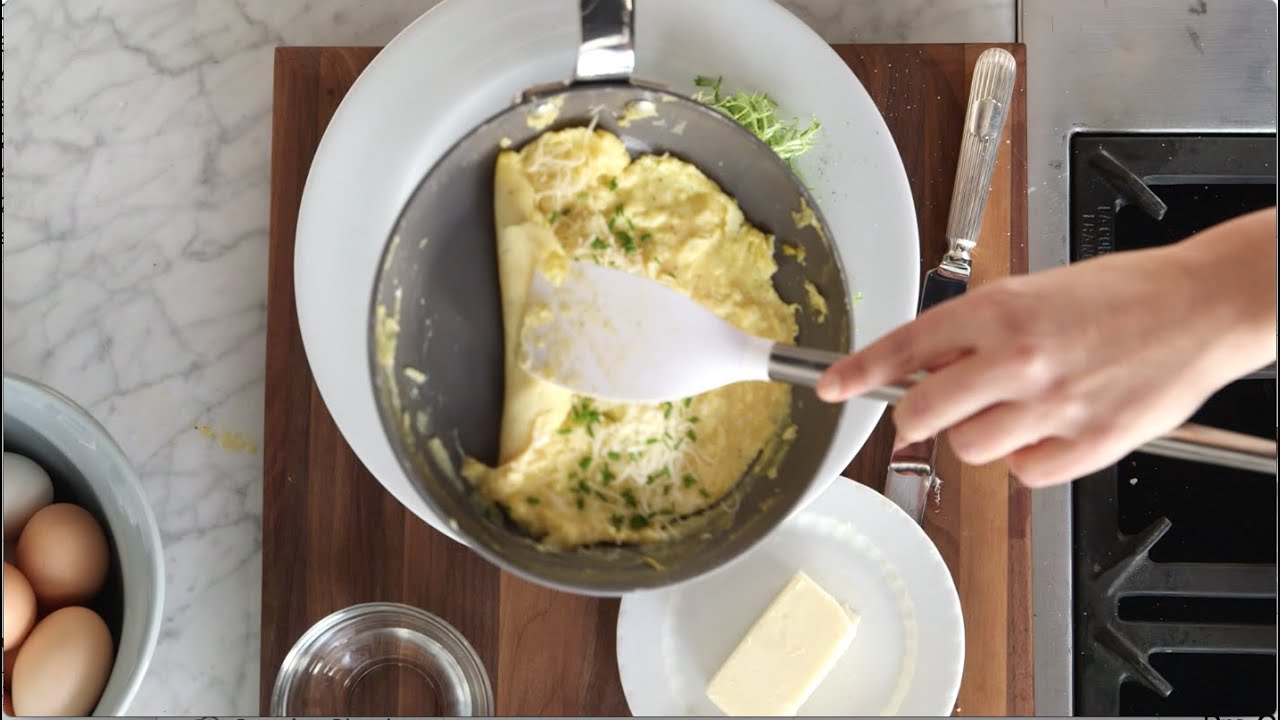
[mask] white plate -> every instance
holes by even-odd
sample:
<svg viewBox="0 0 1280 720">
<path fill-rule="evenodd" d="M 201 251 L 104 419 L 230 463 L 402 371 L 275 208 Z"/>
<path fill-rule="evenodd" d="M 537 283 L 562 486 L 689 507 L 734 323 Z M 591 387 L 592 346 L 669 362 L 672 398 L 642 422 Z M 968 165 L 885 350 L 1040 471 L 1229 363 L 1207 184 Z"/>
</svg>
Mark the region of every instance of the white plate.
<svg viewBox="0 0 1280 720">
<path fill-rule="evenodd" d="M 862 616 L 852 645 L 798 714 L 826 716 L 861 716 L 891 714 L 922 716 L 950 715 L 957 695 L 964 662 L 963 619 L 956 589 L 944 561 L 922 529 L 889 500 L 865 486 L 842 478 L 745 556 L 710 575 L 661 591 L 632 594 L 623 599 L 617 625 L 617 658 L 624 692 L 633 715 L 722 715 L 704 693 L 709 680 L 755 620 L 796 571 L 803 571 L 842 603 Z"/>
<path fill-rule="evenodd" d="M 510 103 L 522 89 L 571 76 L 579 36 L 577 0 L 447 0 L 423 15 L 389 44 L 360 76 L 337 110 L 316 152 L 304 191 L 297 226 L 295 257 L 296 304 L 306 353 L 319 390 L 341 433 L 369 470 L 405 507 L 456 539 L 419 496 L 400 467 L 383 432 L 375 404 L 367 351 L 368 311 L 378 256 L 403 204 L 431 164 L 471 128 Z M 913 202 L 899 154 L 875 105 L 842 60 L 803 22 L 770 0 L 641 0 L 637 4 L 637 75 L 691 94 L 696 74 L 724 74 L 728 87 L 769 91 L 790 115 L 815 115 L 823 124 L 820 147 L 800 162 L 832 231 L 858 303 L 855 345 L 862 345 L 913 317 L 918 296 L 919 249 Z M 847 406 L 819 478 L 838 476 L 867 438 L 883 410 L 884 404 L 859 400 Z"/>
</svg>

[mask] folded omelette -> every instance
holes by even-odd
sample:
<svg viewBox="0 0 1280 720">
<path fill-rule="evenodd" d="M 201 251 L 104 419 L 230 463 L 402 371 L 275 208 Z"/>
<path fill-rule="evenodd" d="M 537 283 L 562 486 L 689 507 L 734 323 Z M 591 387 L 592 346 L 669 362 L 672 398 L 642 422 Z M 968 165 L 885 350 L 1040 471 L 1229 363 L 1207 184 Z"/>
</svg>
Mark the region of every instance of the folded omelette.
<svg viewBox="0 0 1280 720">
<path fill-rule="evenodd" d="M 547 546 L 568 547 L 600 543 L 644 543 L 671 539 L 684 519 L 709 507 L 727 494 L 765 450 L 789 433 L 790 386 L 768 382 L 741 382 L 677 402 L 648 405 L 607 403 L 582 397 L 528 374 L 518 363 L 518 340 L 531 278 L 540 267 L 550 272 L 570 260 L 592 261 L 655 279 L 683 293 L 745 331 L 779 342 L 793 343 L 797 334 L 796 307 L 781 300 L 774 287 L 773 238 L 748 224 L 735 201 L 694 166 L 670 156 L 643 155 L 633 160 L 618 137 L 600 129 L 578 127 L 545 133 L 521 149 L 501 151 L 494 170 L 495 213 L 505 346 L 505 395 L 497 467 L 467 458 L 462 472 L 488 499 Z"/>
</svg>

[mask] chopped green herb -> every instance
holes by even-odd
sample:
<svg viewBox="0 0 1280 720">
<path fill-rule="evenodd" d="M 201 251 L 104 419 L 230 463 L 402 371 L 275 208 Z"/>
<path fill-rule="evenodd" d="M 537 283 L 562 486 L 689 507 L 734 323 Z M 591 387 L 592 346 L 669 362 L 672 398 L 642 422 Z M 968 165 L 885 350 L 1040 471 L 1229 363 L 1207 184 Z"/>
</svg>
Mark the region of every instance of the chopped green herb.
<svg viewBox="0 0 1280 720">
<path fill-rule="evenodd" d="M 684 474 L 682 477 L 682 483 L 684 487 L 688 488 L 694 486 L 697 482 L 697 478 L 690 474 Z"/>
<path fill-rule="evenodd" d="M 694 430 L 691 428 L 685 432 L 685 438 L 692 442 L 696 442 L 697 436 Z"/>
<path fill-rule="evenodd" d="M 560 215 L 560 211 L 554 210 L 550 213 L 548 221 L 553 224 L 556 222 Z"/>
<path fill-rule="evenodd" d="M 659 443 L 659 439 L 655 437 L 650 437 L 645 439 L 645 445 L 651 445 Z"/>
<path fill-rule="evenodd" d="M 611 177 L 609 184 L 609 189 L 612 191 L 616 191 L 618 188 L 618 181 L 616 177 Z"/>
<path fill-rule="evenodd" d="M 646 480 L 646 484 L 651 484 L 658 479 L 670 476 L 670 467 L 665 467 L 661 470 L 648 474 Z"/>
<path fill-rule="evenodd" d="M 672 404 L 669 402 L 662 402 L 661 405 L 663 412 L 664 418 L 669 418 L 672 410 Z"/>
<path fill-rule="evenodd" d="M 617 452 L 613 451 L 608 451 L 606 454 L 609 460 L 617 461 L 621 459 L 621 455 Z"/>
<path fill-rule="evenodd" d="M 669 495 L 671 490 L 673 486 L 670 484 L 668 484 L 663 486 L 663 496 Z"/>
<path fill-rule="evenodd" d="M 628 225 L 628 229 L 632 231 L 635 231 L 636 227 L 634 223 L 630 218 L 626 218 L 626 221 Z"/>
<path fill-rule="evenodd" d="M 638 502 L 632 490 L 628 488 L 624 490 L 619 494 L 627 506 L 633 508 L 637 507 Z"/>
<path fill-rule="evenodd" d="M 682 404 L 684 408 L 689 408 L 691 404 L 691 398 L 686 397 L 682 400 Z"/>
<path fill-rule="evenodd" d="M 602 502 L 609 502 L 609 499 L 602 493 L 598 491 L 593 491 L 593 495 Z"/>
<path fill-rule="evenodd" d="M 581 425 L 585 427 L 589 436 L 594 437 L 593 426 L 601 421 L 602 417 L 601 413 L 593 407 L 592 401 L 588 398 L 582 398 L 571 407 L 570 420 L 573 424 Z"/>
<path fill-rule="evenodd" d="M 590 493 L 591 491 L 585 480 L 579 480 L 576 488 L 574 489 L 578 492 L 585 495 Z"/>
<path fill-rule="evenodd" d="M 579 460 L 578 467 L 583 470 L 585 470 L 589 468 L 593 459 L 589 456 L 584 456 Z"/>
<path fill-rule="evenodd" d="M 578 199 L 587 199 L 588 197 L 588 193 L 584 192 L 580 192 L 576 195 Z"/>
<path fill-rule="evenodd" d="M 648 242 L 653 238 L 651 234 L 647 232 L 642 233 L 639 239 L 641 243 Z"/>
<path fill-rule="evenodd" d="M 630 525 L 631 529 L 636 530 L 649 526 L 649 520 L 646 516 L 639 514 L 633 514 L 630 518 Z"/>
<path fill-rule="evenodd" d="M 595 250 L 603 250 L 607 249 L 610 245 L 598 237 L 594 237 L 591 243 L 591 248 Z"/>
<path fill-rule="evenodd" d="M 601 481 L 603 485 L 608 485 L 614 481 L 616 477 L 606 462 L 601 471 Z"/>
<path fill-rule="evenodd" d="M 699 492 L 702 497 L 705 498 L 709 498 L 710 496 L 709 492 L 704 488 L 699 488 Z"/>
<path fill-rule="evenodd" d="M 536 506 L 540 504 L 541 500 L 536 496 L 527 496 L 526 499 L 527 504 Z"/>
<path fill-rule="evenodd" d="M 797 119 L 785 123 L 778 115 L 778 103 L 765 93 L 748 93 L 741 91 L 729 95 L 721 93 L 722 77 L 697 76 L 694 82 L 701 89 L 694 98 L 708 105 L 728 116 L 754 134 L 794 168 L 793 160 L 814 148 L 821 124 L 813 118 L 807 128 L 801 129 Z"/>
<path fill-rule="evenodd" d="M 614 527 L 614 528 L 619 530 L 621 529 L 626 518 L 620 514 L 613 514 L 610 519 L 611 523 Z"/>
<path fill-rule="evenodd" d="M 642 453 L 637 451 L 629 451 L 627 455 L 629 460 L 635 460 L 639 459 L 642 455 Z"/>
<path fill-rule="evenodd" d="M 700 422 L 700 418 L 696 416 L 694 416 L 689 418 L 689 422 L 692 424 L 697 424 Z"/>
<path fill-rule="evenodd" d="M 556 432 L 561 435 L 566 435 L 572 432 L 572 428 L 564 427 L 566 428 L 561 428 Z"/>
<path fill-rule="evenodd" d="M 618 231 L 614 234 L 620 242 L 620 244 L 625 253 L 629 254 L 636 251 L 637 247 L 631 235 L 626 232 Z"/>
<path fill-rule="evenodd" d="M 585 507 L 585 502 L 584 497 L 580 496 L 576 498 L 575 504 L 578 510 L 583 510 Z"/>
</svg>

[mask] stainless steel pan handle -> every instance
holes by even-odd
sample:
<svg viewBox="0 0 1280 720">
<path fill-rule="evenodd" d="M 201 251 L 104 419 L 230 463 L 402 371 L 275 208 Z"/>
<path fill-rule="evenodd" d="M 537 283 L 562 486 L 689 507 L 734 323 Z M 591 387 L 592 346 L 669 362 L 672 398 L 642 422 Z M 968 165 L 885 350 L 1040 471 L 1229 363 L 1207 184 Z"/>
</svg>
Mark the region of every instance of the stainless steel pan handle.
<svg viewBox="0 0 1280 720">
<path fill-rule="evenodd" d="M 582 41 L 579 47 L 574 82 L 623 81 L 630 79 L 635 69 L 634 30 L 634 0 L 580 0 Z"/>
<path fill-rule="evenodd" d="M 1187 423 L 1160 437 L 1149 442 L 1140 449 L 1145 452 L 1171 458 L 1209 463 L 1225 467 L 1277 475 L 1277 445 L 1274 439 L 1259 437 L 1197 424 Z"/>
</svg>

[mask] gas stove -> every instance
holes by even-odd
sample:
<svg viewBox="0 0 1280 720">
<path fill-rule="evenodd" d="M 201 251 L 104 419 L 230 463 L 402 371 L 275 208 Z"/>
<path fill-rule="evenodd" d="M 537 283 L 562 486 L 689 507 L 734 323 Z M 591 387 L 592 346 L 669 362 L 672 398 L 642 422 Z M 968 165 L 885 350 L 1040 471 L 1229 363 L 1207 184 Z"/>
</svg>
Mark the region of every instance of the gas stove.
<svg viewBox="0 0 1280 720">
<path fill-rule="evenodd" d="M 1276 202 L 1276 2 L 1262 0 L 1018 0 L 1018 40 L 1027 44 L 1029 259 L 1032 273 L 1102 254 L 1176 242 L 1212 224 Z M 1032 494 L 1035 707 L 1037 715 L 1265 715 L 1276 710 L 1276 478 L 1135 454 L 1108 469 L 1068 485 Z M 1277 432 L 1275 369 L 1231 384 L 1212 397 L 1193 420 L 1271 438 Z"/>
<path fill-rule="evenodd" d="M 1081 715 L 1199 715 L 1262 716 L 1276 708 L 1276 477 L 1164 459 L 1135 452 L 1116 465 L 1072 485 L 1074 708 Z M 1276 138 L 1272 135 L 1074 135 L 1070 155 L 1070 215 L 1071 261 L 1176 242 L 1218 222 L 1276 204 Z M 1273 368 L 1231 384 L 1213 396 L 1195 416 L 1197 422 L 1262 436 L 1275 436 L 1276 382 Z"/>
</svg>

